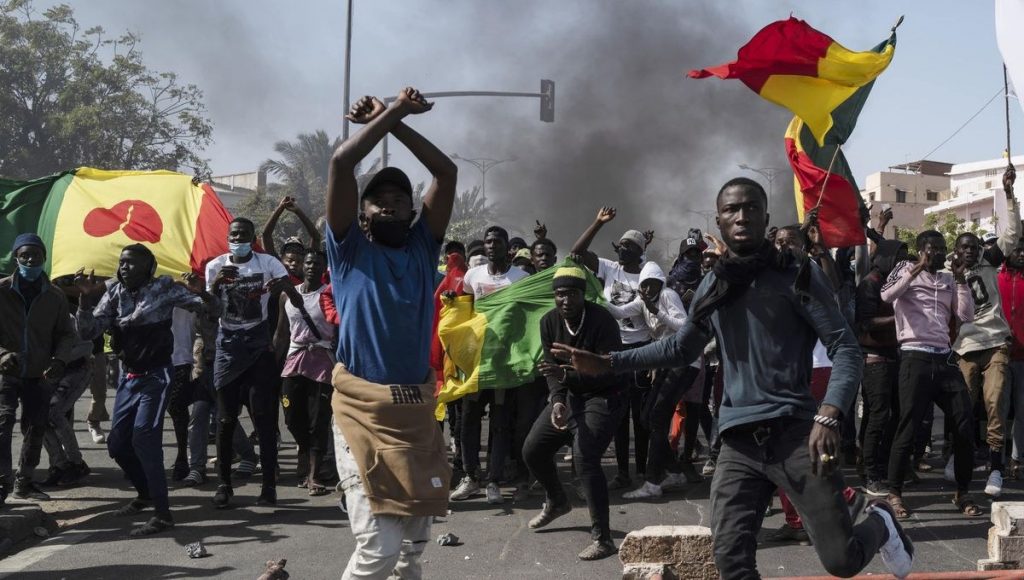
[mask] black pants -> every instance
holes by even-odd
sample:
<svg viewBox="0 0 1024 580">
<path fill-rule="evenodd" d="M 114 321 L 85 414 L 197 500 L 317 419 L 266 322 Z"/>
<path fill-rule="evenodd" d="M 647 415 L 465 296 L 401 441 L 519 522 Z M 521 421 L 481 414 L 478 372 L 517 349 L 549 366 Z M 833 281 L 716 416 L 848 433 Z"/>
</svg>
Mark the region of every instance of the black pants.
<svg viewBox="0 0 1024 580">
<path fill-rule="evenodd" d="M 300 453 L 305 451 L 315 454 L 323 454 L 327 448 L 330 429 L 332 388 L 329 384 L 317 382 L 304 376 L 285 377 L 282 382 L 282 393 L 281 397 L 285 423 L 296 443 Z"/>
<path fill-rule="evenodd" d="M 507 415 L 507 406 L 504 401 L 497 403 L 496 399 L 505 397 L 494 389 L 481 391 L 463 398 L 461 437 L 463 456 L 463 466 L 467 475 L 479 478 L 482 425 L 482 418 L 484 407 L 489 405 L 489 440 L 488 471 L 482 478 L 486 482 L 496 483 L 501 480 L 505 462 L 509 452 L 510 436 Z"/>
<path fill-rule="evenodd" d="M 677 369 L 668 369 L 656 381 L 650 392 L 647 406 L 650 431 L 649 442 L 649 452 L 646 459 L 646 480 L 653 484 L 660 484 L 669 470 L 677 474 L 680 470 L 676 455 L 669 442 L 669 433 L 675 408 L 685 392 L 692 384 L 699 370 L 691 367 Z M 686 437 L 690 436 L 689 426 L 693 424 L 693 433 L 695 437 L 699 423 L 695 412 L 692 422 L 688 413 L 686 422 L 687 430 Z"/>
<path fill-rule="evenodd" d="M 864 421 L 862 427 L 863 440 L 862 444 L 863 464 L 866 476 L 870 480 L 881 481 L 886 479 L 888 474 L 888 463 L 897 421 L 899 416 L 898 410 L 897 385 L 899 366 L 895 361 L 879 361 L 865 364 L 862 382 L 862 395 L 864 403 Z"/>
<path fill-rule="evenodd" d="M 756 569 L 757 535 L 762 523 L 765 511 L 776 488 L 783 490 L 801 515 L 806 529 L 821 562 L 829 574 L 844 577 L 854 576 L 867 565 L 887 538 L 885 523 L 879 515 L 870 515 L 858 525 L 853 526 L 843 491 L 846 486 L 838 469 L 826 477 L 812 475 L 807 439 L 813 423 L 807 420 L 780 419 L 760 424 L 765 430 L 755 431 L 754 426 L 734 427 L 722 433 L 723 442 L 711 488 L 711 506 L 715 563 L 724 580 L 761 578 Z"/>
<path fill-rule="evenodd" d="M 615 431 L 628 409 L 622 396 L 617 394 L 584 398 L 570 394 L 567 401 L 570 414 L 567 430 L 557 430 L 551 423 L 552 404 L 548 404 L 537 418 L 526 440 L 523 452 L 524 458 L 532 474 L 545 489 L 548 501 L 554 504 L 564 504 L 569 501 L 557 473 L 555 455 L 561 447 L 571 443 L 573 451 L 573 460 L 586 496 L 592 524 L 592 539 L 597 540 L 611 540 L 607 481 L 601 466 L 601 458 L 608 447 Z"/>
<path fill-rule="evenodd" d="M 0 486 L 8 492 L 11 491 L 13 432 L 19 400 L 23 407 L 21 419 L 21 428 L 24 437 L 19 461 L 17 483 L 30 483 L 39 462 L 48 420 L 49 402 L 53 387 L 43 379 L 0 376 Z"/>
<path fill-rule="evenodd" d="M 649 439 L 649 430 L 643 416 L 645 399 L 650 390 L 649 374 L 645 373 L 630 373 L 624 376 L 629 378 L 626 395 L 627 399 L 627 411 L 623 416 L 614 437 L 616 459 L 618 474 L 625 477 L 629 477 L 630 435 L 630 419 L 632 416 L 633 432 L 633 442 L 637 474 L 642 474 L 646 468 Z M 643 342 L 623 346 L 626 350 L 644 347 L 649 342 Z"/>
<path fill-rule="evenodd" d="M 911 470 L 910 461 L 916 434 L 933 403 L 940 407 L 953 424 L 954 466 L 958 492 L 966 492 L 970 484 L 973 467 L 974 442 L 972 404 L 961 372 L 951 355 L 941 355 L 912 351 L 902 351 L 899 373 L 899 417 L 889 462 L 890 489 L 893 494 L 901 495 L 907 468 Z"/>
<path fill-rule="evenodd" d="M 192 365 L 185 364 L 174 366 L 172 380 L 168 397 L 167 412 L 171 419 L 174 431 L 177 451 L 175 464 L 188 465 L 188 458 L 187 454 L 188 444 L 189 404 L 191 404 L 194 387 L 191 379 Z"/>
<path fill-rule="evenodd" d="M 216 394 L 219 418 L 217 434 L 218 469 L 220 482 L 231 485 L 231 466 L 233 455 L 233 434 L 236 427 L 241 406 L 245 405 L 257 431 L 263 482 L 263 487 L 275 487 L 277 464 L 278 384 L 275 375 L 279 374 L 272 353 L 268 351 L 263 355 L 236 379 L 218 389 Z"/>
<path fill-rule="evenodd" d="M 546 379 L 542 377 L 531 383 L 522 386 L 515 389 L 515 424 L 513 432 L 512 455 L 517 462 L 519 480 L 524 481 L 528 478 L 529 470 L 523 457 L 523 448 L 534 423 L 545 407 L 549 395 L 549 391 Z"/>
<path fill-rule="evenodd" d="M 463 456 L 463 451 L 461 435 L 462 415 L 462 401 L 457 401 L 446 405 L 448 425 L 451 438 L 454 443 L 455 449 L 453 456 L 453 471 L 464 473 Z"/>
</svg>

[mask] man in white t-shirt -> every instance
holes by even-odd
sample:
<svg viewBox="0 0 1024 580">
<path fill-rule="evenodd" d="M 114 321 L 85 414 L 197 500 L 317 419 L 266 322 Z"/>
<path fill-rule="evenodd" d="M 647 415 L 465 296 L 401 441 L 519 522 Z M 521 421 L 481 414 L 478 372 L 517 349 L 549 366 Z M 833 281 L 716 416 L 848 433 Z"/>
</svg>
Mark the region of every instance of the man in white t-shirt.
<svg viewBox="0 0 1024 580">
<path fill-rule="evenodd" d="M 277 438 L 279 383 L 276 379 L 280 374 L 271 346 L 272 335 L 268 321 L 268 303 L 271 293 L 279 290 L 285 292 L 301 305 L 301 298 L 288 282 L 288 273 L 280 261 L 272 256 L 254 252 L 251 247 L 256 234 L 253 223 L 245 218 L 236 218 L 229 226 L 228 240 L 230 252 L 211 260 L 206 267 L 206 278 L 209 291 L 220 299 L 223 306 L 218 334 L 213 379 L 220 419 L 217 436 L 218 466 L 220 484 L 212 501 L 216 508 L 226 508 L 233 494 L 231 468 L 233 453 L 233 436 L 241 405 L 245 404 L 257 431 L 264 484 L 256 505 L 276 505 Z"/>
<path fill-rule="evenodd" d="M 584 264 L 603 282 L 605 299 L 614 306 L 626 306 L 639 296 L 640 272 L 646 263 L 644 252 L 653 237 L 653 230 L 643 233 L 637 230 L 627 230 L 613 246 L 618 256 L 614 261 L 599 257 L 588 249 L 602 226 L 616 218 L 616 208 L 603 206 L 598 212 L 596 219 L 583 233 L 572 248 L 571 254 L 582 256 Z M 638 381 L 634 374 L 628 386 L 630 412 L 625 415 L 615 437 L 615 448 L 618 474 L 609 484 L 610 489 L 623 489 L 632 486 L 629 469 L 630 416 L 633 422 L 635 455 L 637 476 L 643 479 L 645 474 L 650 433 L 641 419 L 644 397 L 650 386 L 646 378 Z M 619 319 L 622 344 L 625 349 L 636 348 L 648 344 L 651 340 L 650 330 L 641 314 Z"/>
<path fill-rule="evenodd" d="M 504 501 L 498 485 L 510 447 L 510 434 L 505 390 L 485 390 L 463 398 L 461 437 L 465 476 L 450 496 L 452 502 L 469 499 L 479 492 L 481 478 L 486 481 L 486 494 L 488 503 L 499 504 Z M 498 226 L 491 226 L 485 231 L 484 248 L 488 263 L 468 269 L 464 277 L 463 291 L 477 300 L 494 293 L 528 276 L 527 272 L 511 265 L 508 249 L 509 238 L 506 230 Z M 490 449 L 487 474 L 479 474 L 480 462 L 482 416 L 483 410 L 489 404 Z"/>
</svg>

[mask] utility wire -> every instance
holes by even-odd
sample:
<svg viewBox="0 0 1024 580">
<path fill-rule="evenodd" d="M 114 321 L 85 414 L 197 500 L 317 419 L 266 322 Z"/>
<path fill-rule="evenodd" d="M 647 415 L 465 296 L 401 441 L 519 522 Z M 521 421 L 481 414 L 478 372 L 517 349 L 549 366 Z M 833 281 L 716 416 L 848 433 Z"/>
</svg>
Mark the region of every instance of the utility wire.
<svg viewBox="0 0 1024 580">
<path fill-rule="evenodd" d="M 951 140 L 986 109 L 995 99 L 1004 94 L 1004 87 L 1001 86 L 991 98 L 976 112 L 947 138 L 925 155 L 920 158 L 922 160 L 928 159 L 930 156 L 946 144 Z"/>
</svg>

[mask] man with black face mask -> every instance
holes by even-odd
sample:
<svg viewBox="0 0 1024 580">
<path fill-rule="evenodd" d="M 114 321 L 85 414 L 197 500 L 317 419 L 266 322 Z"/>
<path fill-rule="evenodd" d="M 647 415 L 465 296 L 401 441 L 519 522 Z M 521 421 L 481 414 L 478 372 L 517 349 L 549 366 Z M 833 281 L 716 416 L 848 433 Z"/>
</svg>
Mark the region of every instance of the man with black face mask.
<svg viewBox="0 0 1024 580">
<path fill-rule="evenodd" d="M 689 237 L 681 241 L 679 248 L 679 253 L 667 277 L 667 287 L 675 291 L 681 298 L 696 290 L 705 274 L 702 270 L 702 250 L 699 239 Z"/>
<path fill-rule="evenodd" d="M 326 200 L 327 220 L 327 250 L 334 297 L 343 320 L 338 333 L 337 365 L 333 374 L 334 448 L 356 546 L 342 578 L 383 578 L 393 574 L 406 580 L 423 577 L 419 559 L 429 540 L 432 516 L 446 516 L 451 469 L 447 464 L 443 438 L 434 418 L 436 381 L 430 367 L 436 264 L 454 204 L 457 170 L 448 156 L 403 121 L 407 116 L 427 113 L 433 106 L 414 88 L 406 87 L 389 107 L 369 95 L 359 100 L 347 115 L 351 122 L 366 125 L 338 148 L 331 159 Z M 394 167 L 380 171 L 360 193 L 354 170 L 388 133 L 400 141 L 433 176 L 423 199 L 421 216 L 416 223 L 409 177 Z M 387 469 L 394 461 L 401 469 Z M 392 450 L 377 453 L 385 445 Z"/>
<path fill-rule="evenodd" d="M 155 515 L 143 525 L 131 531 L 132 536 L 150 535 L 172 528 L 174 524 L 170 513 L 164 469 L 162 439 L 164 415 L 172 372 L 172 357 L 174 342 L 172 331 L 172 314 L 175 307 L 197 312 L 217 301 L 205 291 L 200 278 L 191 273 L 184 275 L 185 285 L 175 283 L 170 276 L 154 277 L 157 266 L 156 259 L 148 248 L 139 243 L 124 247 L 120 256 L 116 281 L 100 282 L 80 270 L 74 281 L 81 294 L 77 316 L 79 331 L 84 339 L 91 340 L 106 331 L 111 332 L 111 347 L 121 360 L 123 372 L 116 390 L 110 430 L 107 439 L 108 450 L 138 492 L 138 497 L 115 513 L 126 518 L 135 516 L 152 505 L 155 509 Z M 96 294 L 103 294 L 94 308 L 90 307 Z"/>
<path fill-rule="evenodd" d="M 617 213 L 614 207 L 601 207 L 595 220 L 574 244 L 570 254 L 582 256 L 584 265 L 592 271 L 604 282 L 604 298 L 615 306 L 626 306 L 638 296 L 641 270 L 644 264 L 643 256 L 647 241 L 646 235 L 636 230 L 627 230 L 613 246 L 618 256 L 618 261 L 604 259 L 589 251 L 593 239 L 605 224 L 615 219 Z M 631 486 L 632 482 L 629 470 L 630 416 L 633 422 L 636 469 L 638 476 L 644 476 L 646 467 L 649 433 L 642 416 L 644 396 L 649 389 L 649 379 L 633 376 L 628 391 L 630 412 L 625 415 L 615 437 L 615 449 L 618 473 L 610 483 L 610 489 L 623 489 Z M 624 349 L 639 348 L 651 341 L 650 331 L 642 316 L 633 316 L 618 320 Z"/>
<path fill-rule="evenodd" d="M 990 250 L 983 253 L 980 241 L 974 233 L 963 233 L 956 240 L 955 254 L 967 267 L 966 277 L 974 302 L 974 320 L 961 327 L 953 348 L 960 358 L 959 364 L 974 406 L 982 399 L 987 417 L 986 441 L 988 445 L 990 470 L 985 489 L 987 496 L 998 497 L 1002 491 L 1004 463 L 1003 445 L 1009 408 L 1006 387 L 1009 358 L 1008 340 L 1011 332 L 1003 313 L 998 286 L 998 263 L 994 262 Z M 1010 252 L 1016 245 L 1020 230 L 1020 217 L 1013 191 L 1013 176 L 1005 175 L 1004 183 L 1008 216 L 995 246 L 1001 252 Z"/>
<path fill-rule="evenodd" d="M 63 376 L 65 367 L 72 360 L 71 351 L 78 340 L 70 319 L 68 303 L 62 292 L 51 284 L 45 272 L 46 249 L 40 237 L 31 233 L 18 235 L 11 251 L 17 263 L 17 272 L 0 280 L 0 508 L 10 492 L 12 464 L 12 437 L 19 400 L 23 407 L 22 415 L 23 441 L 14 493 L 19 499 L 50 499 L 32 481 L 43 444 L 52 389 Z"/>
</svg>

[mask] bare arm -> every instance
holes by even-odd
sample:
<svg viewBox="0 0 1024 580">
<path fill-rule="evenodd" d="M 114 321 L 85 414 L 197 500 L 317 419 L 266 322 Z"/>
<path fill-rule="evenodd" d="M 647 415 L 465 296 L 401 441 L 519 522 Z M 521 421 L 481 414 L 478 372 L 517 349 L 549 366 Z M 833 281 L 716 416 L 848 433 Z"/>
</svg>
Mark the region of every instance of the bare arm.
<svg viewBox="0 0 1024 580">
<path fill-rule="evenodd" d="M 1020 233 L 1021 220 L 1019 208 L 1014 194 L 1015 170 L 1011 164 L 1003 175 L 1003 182 L 1008 211 L 1008 222 L 1004 228 L 1002 234 L 997 241 L 997 245 L 1004 254 L 1009 255 L 1017 245 Z"/>
<path fill-rule="evenodd" d="M 394 127 L 408 113 L 398 100 L 387 108 L 376 98 L 367 96 L 362 98 L 353 106 L 347 118 L 356 123 L 367 124 L 365 128 L 349 138 L 334 152 L 328 170 L 328 180 L 326 196 L 326 211 L 328 224 L 335 236 L 339 238 L 345 234 L 357 216 L 358 187 L 355 175 L 355 168 L 370 152 Z"/>
<path fill-rule="evenodd" d="M 279 301 L 279 314 L 276 331 L 273 339 L 273 343 L 276 359 L 279 363 L 283 362 L 287 354 L 288 347 L 290 343 L 290 332 L 288 319 L 286 311 L 286 305 L 288 302 L 288 297 L 282 292 Z"/>
<path fill-rule="evenodd" d="M 457 167 L 452 160 L 432 143 L 417 132 L 400 121 L 391 132 L 430 172 L 433 178 L 424 198 L 421 219 L 425 219 L 431 233 L 436 240 L 442 240 L 446 232 L 454 204 L 457 176 Z"/>
<path fill-rule="evenodd" d="M 318 249 L 321 247 L 322 240 L 322 236 L 311 219 L 307 215 L 300 207 L 296 205 L 293 211 L 303 225 L 310 237 L 310 247 Z"/>
<path fill-rule="evenodd" d="M 597 255 L 589 251 L 589 247 L 597 233 L 602 228 L 604 224 L 612 221 L 615 217 L 617 212 L 614 207 L 601 207 L 595 220 L 581 235 L 574 245 L 570 253 L 581 256 L 584 264 L 587 268 L 596 273 L 598 271 L 599 261 Z"/>
<path fill-rule="evenodd" d="M 287 205 L 295 202 L 289 197 L 284 197 L 279 203 L 270 216 L 261 233 L 261 244 L 266 253 L 279 259 L 273 239 L 273 233 L 276 228 L 278 222 Z"/>
</svg>

